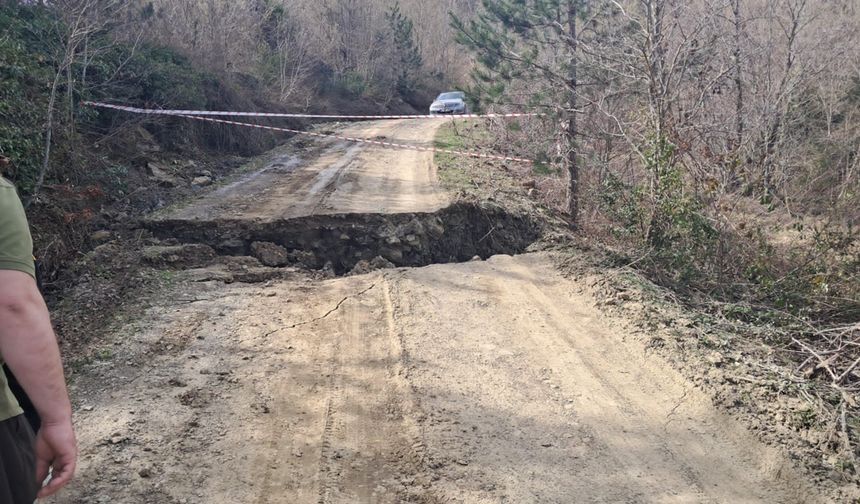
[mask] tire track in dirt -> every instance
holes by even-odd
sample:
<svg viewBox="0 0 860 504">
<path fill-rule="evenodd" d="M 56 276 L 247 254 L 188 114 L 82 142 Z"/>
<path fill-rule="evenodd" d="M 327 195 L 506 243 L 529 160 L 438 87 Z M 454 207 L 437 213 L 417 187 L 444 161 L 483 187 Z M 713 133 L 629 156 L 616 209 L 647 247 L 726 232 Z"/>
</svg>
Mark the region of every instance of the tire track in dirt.
<svg viewBox="0 0 860 504">
<path fill-rule="evenodd" d="M 270 451 L 259 455 L 258 464 L 266 469 L 261 481 L 258 502 L 262 504 L 293 502 L 309 502 L 310 492 L 316 496 L 313 502 L 329 502 L 332 494 L 337 485 L 336 473 L 331 470 L 334 449 L 332 440 L 335 436 L 344 378 L 341 359 L 343 330 L 339 329 L 343 315 L 353 300 L 374 289 L 376 284 L 361 288 L 330 283 L 312 291 L 329 301 L 319 304 L 332 306 L 323 314 L 312 319 L 279 326 L 265 333 L 264 337 L 273 339 L 274 344 L 292 348 L 299 338 L 308 352 L 305 358 L 287 365 L 285 370 L 272 378 L 277 384 L 275 405 L 269 438 Z M 288 384 L 298 379 L 296 369 L 308 364 L 307 376 L 311 378 L 306 394 L 313 398 L 313 405 L 297 399 L 297 390 L 291 390 Z M 293 460 L 302 476 L 298 486 L 284 484 L 282 466 L 269 464 L 268 460 Z M 319 418 L 309 417 L 305 408 L 312 405 L 321 406 Z M 297 423 L 289 430 L 284 428 L 278 420 L 292 417 Z M 303 447 L 295 438 L 299 433 L 307 442 Z M 306 313 L 320 312 L 319 308 L 295 310 Z"/>
<path fill-rule="evenodd" d="M 327 369 L 328 381 L 326 392 L 327 397 L 321 439 L 321 444 L 318 477 L 319 493 L 318 504 L 329 504 L 337 486 L 339 474 L 334 466 L 333 437 L 336 433 L 336 416 L 342 399 L 343 389 L 342 382 L 343 378 L 341 356 L 341 335 L 349 334 L 348 330 L 354 330 L 356 323 L 355 315 L 349 303 L 355 297 L 351 297 L 338 304 L 341 329 L 332 335 L 334 339 Z M 367 288 L 364 292 L 371 290 Z"/>
<path fill-rule="evenodd" d="M 245 176 L 242 183 L 233 183 L 203 194 L 189 204 L 178 208 L 168 209 L 150 218 L 155 222 L 162 220 L 178 220 L 199 221 L 226 220 L 269 221 L 331 214 L 435 212 L 450 203 L 449 196 L 439 187 L 432 153 L 378 148 L 364 145 L 324 140 L 301 162 L 276 158 L 255 172 Z M 396 120 L 392 121 L 371 121 L 347 125 L 345 131 L 351 135 L 371 138 L 379 136 L 415 144 L 432 143 L 435 132 L 441 123 L 435 121 Z M 289 165 L 289 169 L 275 169 L 282 165 Z"/>
<path fill-rule="evenodd" d="M 588 300 L 575 294 L 575 286 L 562 278 L 540 254 L 515 257 L 498 256 L 490 261 L 410 270 L 405 276 L 399 298 L 407 303 L 411 329 L 405 340 L 415 360 L 413 382 L 429 416 L 424 437 L 433 448 L 433 457 L 442 462 L 441 489 L 447 496 L 469 502 L 819 502 L 776 449 L 765 447 L 741 426 L 714 408 L 711 402 L 660 361 L 646 355 L 643 346 L 624 337 L 623 330 L 607 322 Z"/>
<path fill-rule="evenodd" d="M 322 440 L 318 474 L 319 489 L 318 490 L 319 495 L 318 504 L 325 504 L 330 503 L 330 496 L 336 483 L 332 476 L 331 464 L 332 452 L 331 440 L 334 430 L 334 420 L 335 410 L 334 401 L 331 395 L 334 385 L 333 383 L 329 385 L 329 397 L 326 404 L 322 434 Z"/>
<path fill-rule="evenodd" d="M 621 359 L 604 351 L 599 365 L 590 352 L 581 350 L 590 342 L 587 331 L 576 331 L 577 339 L 572 336 L 572 328 L 583 325 L 582 319 L 574 320 L 554 307 L 556 300 L 552 300 L 536 285 L 532 271 L 518 265 L 508 270 L 522 278 L 520 282 L 506 282 L 500 286 L 494 277 L 487 278 L 506 302 L 515 303 L 522 299 L 530 299 L 537 319 L 546 323 L 551 328 L 551 334 L 540 331 L 526 333 L 536 348 L 542 348 L 547 363 L 574 376 L 557 376 L 557 380 L 574 381 L 579 389 L 589 391 L 589 400 L 575 401 L 579 415 L 589 414 L 596 418 L 621 417 L 629 420 L 622 426 L 607 422 L 596 436 L 598 440 L 610 439 L 615 443 L 624 439 L 623 451 L 629 453 L 639 452 L 636 461 L 607 450 L 603 454 L 612 460 L 611 464 L 621 467 L 633 478 L 644 467 L 667 474 L 676 473 L 681 476 L 680 481 L 670 483 L 678 488 L 687 487 L 687 494 L 678 497 L 691 502 L 721 502 L 703 492 L 703 485 L 724 486 L 740 482 L 733 477 L 729 480 L 721 479 L 716 482 L 702 482 L 703 475 L 699 474 L 670 448 L 663 437 L 654 432 L 637 429 L 635 423 L 660 424 L 662 418 L 636 403 L 630 392 L 640 388 L 640 384 L 624 378 L 630 373 L 620 373 L 611 380 L 613 369 L 622 368 Z M 649 444 L 653 449 L 648 451 L 634 450 L 634 443 L 625 439 L 642 436 L 644 444 Z M 562 363 L 557 356 L 570 354 L 572 362 Z M 615 346 L 616 353 L 624 352 L 622 344 Z M 628 389 L 627 394 L 620 387 L 619 381 Z M 749 488 L 743 495 L 754 495 Z M 679 432 L 671 432 L 665 437 L 671 437 Z M 691 444 L 684 447 L 690 450 Z"/>
<path fill-rule="evenodd" d="M 88 458 L 70 491 L 48 502 L 63 504 L 114 502 L 133 504 L 320 504 L 370 503 L 375 504 L 634 502 L 820 502 L 802 484 L 780 453 L 759 443 L 743 428 L 715 409 L 707 399 L 625 335 L 558 273 L 547 255 L 537 254 L 312 282 L 300 279 L 257 285 L 210 286 L 210 296 L 193 306 L 172 304 L 173 291 L 147 315 L 158 322 L 145 330 L 155 342 L 168 329 L 207 316 L 183 348 L 147 361 L 148 380 L 121 381 L 122 369 L 100 379 L 118 384 L 91 403 L 99 413 L 87 416 L 80 443 Z M 146 479 L 125 471 L 116 460 L 152 464 Z M 206 391 L 210 402 L 183 405 L 176 399 L 189 391 Z M 103 441 L 122 425 L 134 427 L 115 443 Z"/>
<path fill-rule="evenodd" d="M 381 289 L 364 289 L 364 295 L 351 297 L 337 313 L 337 331 L 340 342 L 333 347 L 332 384 L 320 456 L 319 495 L 318 504 L 366 502 L 378 503 L 421 502 L 433 502 L 427 495 L 430 479 L 424 475 L 422 450 L 423 445 L 414 420 L 414 407 L 409 388 L 403 377 L 402 355 L 389 290 L 389 282 L 383 274 L 373 285 L 382 285 Z"/>
<path fill-rule="evenodd" d="M 392 283 L 390 275 L 383 275 L 382 292 L 385 314 L 385 321 L 394 364 L 389 372 L 389 379 L 392 389 L 392 406 L 396 409 L 394 415 L 401 420 L 401 431 L 404 442 L 397 450 L 393 451 L 393 463 L 400 473 L 413 477 L 416 484 L 411 493 L 406 493 L 411 502 L 423 504 L 443 504 L 447 502 L 433 487 L 432 482 L 440 477 L 428 465 L 428 450 L 419 421 L 424 416 L 409 379 L 410 370 L 403 332 L 397 326 L 397 308 L 392 295 L 393 285 L 402 276 L 402 272 Z"/>
</svg>

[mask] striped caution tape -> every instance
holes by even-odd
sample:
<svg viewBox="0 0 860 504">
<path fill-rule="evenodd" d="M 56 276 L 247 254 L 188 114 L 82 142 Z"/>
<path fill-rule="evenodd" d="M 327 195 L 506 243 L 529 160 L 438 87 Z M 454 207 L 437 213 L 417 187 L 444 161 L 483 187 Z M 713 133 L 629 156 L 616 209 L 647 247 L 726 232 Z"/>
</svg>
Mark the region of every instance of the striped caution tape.
<svg viewBox="0 0 860 504">
<path fill-rule="evenodd" d="M 319 133 L 240 122 L 188 115 L 176 115 L 180 117 L 210 122 L 241 126 L 266 130 L 284 132 L 321 138 L 332 138 L 351 142 L 416 151 L 441 153 L 483 159 L 490 159 L 526 163 L 534 163 L 534 161 L 529 159 L 488 154 L 474 152 L 445 149 L 440 149 L 433 147 L 426 147 L 360 138 L 329 134 Z"/>
<path fill-rule="evenodd" d="M 422 119 L 446 119 L 451 116 L 445 115 L 339 115 L 317 114 L 271 113 L 218 111 L 154 109 L 141 108 L 97 102 L 84 101 L 81 105 L 117 110 L 139 114 L 181 116 L 199 116 L 256 117 L 283 118 L 328 119 L 353 120 Z M 539 113 L 510 113 L 508 114 L 469 114 L 457 115 L 458 118 L 511 118 L 543 116 Z"/>
</svg>

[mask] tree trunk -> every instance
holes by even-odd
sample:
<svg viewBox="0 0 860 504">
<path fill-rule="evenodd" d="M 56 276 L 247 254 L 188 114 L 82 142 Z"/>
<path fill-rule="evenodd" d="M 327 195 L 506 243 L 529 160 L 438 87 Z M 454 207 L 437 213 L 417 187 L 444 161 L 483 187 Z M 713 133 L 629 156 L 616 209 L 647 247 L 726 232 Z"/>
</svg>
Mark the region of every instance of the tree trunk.
<svg viewBox="0 0 860 504">
<path fill-rule="evenodd" d="M 735 189 L 739 186 L 739 179 L 738 170 L 744 157 L 742 150 L 745 128 L 744 107 L 745 91 L 742 68 L 742 37 L 743 31 L 741 13 L 741 0 L 732 0 L 731 8 L 733 13 L 734 36 L 732 55 L 733 77 L 735 85 L 735 125 L 734 138 L 728 142 L 727 149 L 728 156 L 723 163 L 723 171 L 724 181 L 730 188 Z"/>
<path fill-rule="evenodd" d="M 567 121 L 567 127 L 564 135 L 566 146 L 566 160 L 568 175 L 568 198 L 567 202 L 571 228 L 578 229 L 579 225 L 579 170 L 576 144 L 577 132 L 577 121 L 576 112 L 578 101 L 577 93 L 578 89 L 577 73 L 578 55 L 577 21 L 578 9 L 577 0 L 568 0 L 567 2 L 570 43 L 570 70 L 568 88 Z"/>
<path fill-rule="evenodd" d="M 668 83 L 665 69 L 666 57 L 666 50 L 663 30 L 664 12 L 664 0 L 649 0 L 645 4 L 647 19 L 647 38 L 646 42 L 647 50 L 646 62 L 649 75 L 649 99 L 655 135 L 659 141 L 665 137 L 666 115 L 667 115 L 666 94 Z"/>
<path fill-rule="evenodd" d="M 665 0 L 643 0 L 642 4 L 645 16 L 644 64 L 648 82 L 649 122 L 654 144 L 651 159 L 646 161 L 649 173 L 650 197 L 652 202 L 656 202 L 661 196 L 660 182 L 667 167 L 663 156 L 667 138 L 666 124 L 668 115 L 667 96 L 669 83 L 666 73 L 666 51 L 663 28 Z"/>
<path fill-rule="evenodd" d="M 790 102 L 789 89 L 797 51 L 796 42 L 801 29 L 803 12 L 806 5 L 806 0 L 800 0 L 795 4 L 791 4 L 788 10 L 790 18 L 790 26 L 787 35 L 786 57 L 783 72 L 777 89 L 776 104 L 771 124 L 765 137 L 761 161 L 763 169 L 763 196 L 768 199 L 778 194 L 777 188 L 773 179 L 776 166 L 775 155 L 782 131 L 784 118 L 789 113 Z"/>
<path fill-rule="evenodd" d="M 52 146 L 53 125 L 54 113 L 58 88 L 64 71 L 63 66 L 57 70 L 52 85 L 47 112 L 45 131 L 45 139 L 42 166 L 30 197 L 27 201 L 25 206 L 28 208 L 36 199 L 43 185 L 50 163 L 50 158 Z"/>
<path fill-rule="evenodd" d="M 742 25 L 741 21 L 740 0 L 733 0 L 732 6 L 734 18 L 734 48 L 733 52 L 734 76 L 736 87 L 736 109 L 735 142 L 734 149 L 736 153 L 739 151 L 743 142 L 743 136 L 745 128 L 744 117 L 744 86 L 742 73 L 741 50 Z"/>
</svg>

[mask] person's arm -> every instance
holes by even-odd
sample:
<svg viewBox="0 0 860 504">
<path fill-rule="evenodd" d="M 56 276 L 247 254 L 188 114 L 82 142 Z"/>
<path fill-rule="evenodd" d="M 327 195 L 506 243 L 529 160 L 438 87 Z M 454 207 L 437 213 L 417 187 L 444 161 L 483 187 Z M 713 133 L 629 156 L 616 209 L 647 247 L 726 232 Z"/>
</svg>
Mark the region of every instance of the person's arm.
<svg viewBox="0 0 860 504">
<path fill-rule="evenodd" d="M 37 435 L 35 448 L 37 463 L 35 479 L 41 483 L 47 477 L 49 468 L 53 467 L 52 480 L 39 492 L 39 498 L 54 494 L 72 478 L 76 463 L 77 451 L 72 422 L 71 407 L 66 386 L 58 347 L 48 311 L 34 279 L 28 274 L 13 270 L 0 270 L 0 354 L 32 401 L 42 420 L 42 426 Z"/>
</svg>

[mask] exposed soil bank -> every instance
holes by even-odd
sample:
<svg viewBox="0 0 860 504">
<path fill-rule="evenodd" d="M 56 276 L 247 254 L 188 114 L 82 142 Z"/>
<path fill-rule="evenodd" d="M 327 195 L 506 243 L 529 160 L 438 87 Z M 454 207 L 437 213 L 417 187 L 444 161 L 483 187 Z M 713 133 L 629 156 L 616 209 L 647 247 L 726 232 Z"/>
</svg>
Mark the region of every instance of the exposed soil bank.
<svg viewBox="0 0 860 504">
<path fill-rule="evenodd" d="M 294 262 L 319 269 L 329 262 L 338 274 L 351 270 L 358 262 L 381 256 L 397 266 L 422 266 L 437 263 L 464 262 L 477 256 L 484 258 L 499 254 L 514 254 L 522 252 L 540 236 L 540 225 L 524 215 L 514 215 L 497 206 L 485 203 L 457 203 L 433 213 L 369 214 L 346 214 L 315 216 L 267 221 L 221 219 L 202 221 L 175 219 L 148 221 L 143 224 L 157 236 L 187 243 L 204 243 L 224 255 L 251 255 L 252 244 L 256 242 L 274 243 L 285 248 Z"/>
</svg>

